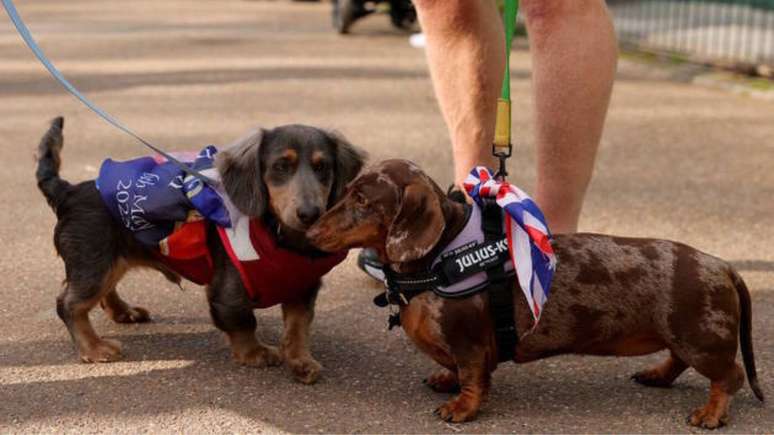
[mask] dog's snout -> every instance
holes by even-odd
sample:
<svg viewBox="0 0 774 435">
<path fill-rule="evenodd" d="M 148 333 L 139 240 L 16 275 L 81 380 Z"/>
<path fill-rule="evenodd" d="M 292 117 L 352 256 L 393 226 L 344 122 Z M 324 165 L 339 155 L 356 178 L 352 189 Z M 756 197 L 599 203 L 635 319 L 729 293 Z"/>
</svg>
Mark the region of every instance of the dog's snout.
<svg viewBox="0 0 774 435">
<path fill-rule="evenodd" d="M 297 216 L 300 221 L 306 225 L 310 225 L 314 223 L 321 215 L 321 211 L 320 207 L 316 206 L 302 206 L 297 209 Z"/>
</svg>

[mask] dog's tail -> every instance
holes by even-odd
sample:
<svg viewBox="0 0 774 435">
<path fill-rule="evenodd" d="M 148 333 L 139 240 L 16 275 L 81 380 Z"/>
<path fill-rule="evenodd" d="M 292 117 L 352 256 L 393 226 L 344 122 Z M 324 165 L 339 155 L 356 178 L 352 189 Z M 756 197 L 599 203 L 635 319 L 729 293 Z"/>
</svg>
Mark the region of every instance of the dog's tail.
<svg viewBox="0 0 774 435">
<path fill-rule="evenodd" d="M 742 278 L 736 271 L 731 271 L 731 277 L 738 294 L 740 305 L 741 322 L 740 329 L 740 342 L 742 355 L 749 384 L 755 395 L 762 403 L 765 399 L 759 384 L 755 364 L 751 332 L 752 327 L 751 300 L 748 288 Z"/>
<path fill-rule="evenodd" d="M 70 186 L 68 182 L 60 178 L 59 171 L 61 164 L 61 152 L 64 143 L 63 134 L 64 119 L 60 116 L 52 120 L 50 128 L 42 138 L 38 147 L 36 158 L 38 163 L 36 172 L 37 184 L 49 204 L 55 211 L 65 198 L 67 191 Z"/>
</svg>

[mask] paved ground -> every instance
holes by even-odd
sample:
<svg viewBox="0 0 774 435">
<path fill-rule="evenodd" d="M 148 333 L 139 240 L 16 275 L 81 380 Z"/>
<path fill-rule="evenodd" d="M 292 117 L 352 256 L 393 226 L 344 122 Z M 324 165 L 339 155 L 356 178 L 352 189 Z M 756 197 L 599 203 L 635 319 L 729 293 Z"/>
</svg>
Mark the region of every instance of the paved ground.
<svg viewBox="0 0 774 435">
<path fill-rule="evenodd" d="M 97 330 L 124 343 L 125 361 L 106 365 L 80 365 L 53 307 L 64 271 L 50 243 L 54 218 L 35 188 L 31 155 L 48 119 L 61 113 L 67 118 L 64 174 L 70 181 L 92 178 L 103 157 L 126 158 L 145 152 L 134 142 L 102 122 L 67 95 L 43 73 L 6 22 L 0 18 L 0 147 L 3 151 L 0 271 L 0 432 L 76 431 L 153 432 L 289 431 L 294 432 L 687 432 L 684 417 L 706 399 L 708 382 L 693 372 L 686 373 L 671 390 L 651 390 L 630 383 L 628 375 L 661 356 L 624 359 L 566 356 L 522 366 L 505 365 L 496 373 L 494 390 L 478 422 L 456 427 L 438 421 L 430 412 L 446 397 L 429 391 L 418 382 L 434 368 L 398 331 L 386 332 L 386 313 L 369 302 L 378 289 L 354 269 L 354 255 L 329 276 L 320 298 L 312 350 L 325 366 L 324 378 L 312 388 L 294 383 L 285 369 L 254 370 L 233 365 L 221 335 L 211 325 L 202 291 L 194 286 L 182 293 L 152 273 L 133 274 L 120 286 L 127 299 L 152 309 L 154 323 L 140 326 L 115 326 L 100 311 L 93 314 Z M 450 157 L 443 123 L 436 109 L 421 52 L 408 46 L 405 35 L 391 31 L 385 17 L 373 17 L 345 39 L 330 30 L 328 5 L 276 2 L 152 0 L 118 1 L 94 0 L 22 0 L 18 6 L 51 57 L 73 81 L 103 106 L 155 142 L 176 150 L 226 143 L 253 126 L 301 122 L 336 128 L 370 151 L 374 160 L 398 155 L 416 160 L 444 185 L 450 181 Z M 769 396 L 774 395 L 774 231 L 771 224 L 774 213 L 774 104 L 670 80 L 670 73 L 624 62 L 621 67 L 598 166 L 582 224 L 583 230 L 678 239 L 735 262 L 753 290 L 755 346 L 760 379 Z M 519 50 L 514 56 L 515 131 L 520 140 L 512 166 L 513 180 L 532 191 L 534 159 L 531 143 L 529 57 Z M 756 402 L 746 386 L 733 400 L 733 424 L 726 432 L 772 432 L 774 412 Z M 258 312 L 261 337 L 275 343 L 280 335 L 278 309 Z"/>
</svg>

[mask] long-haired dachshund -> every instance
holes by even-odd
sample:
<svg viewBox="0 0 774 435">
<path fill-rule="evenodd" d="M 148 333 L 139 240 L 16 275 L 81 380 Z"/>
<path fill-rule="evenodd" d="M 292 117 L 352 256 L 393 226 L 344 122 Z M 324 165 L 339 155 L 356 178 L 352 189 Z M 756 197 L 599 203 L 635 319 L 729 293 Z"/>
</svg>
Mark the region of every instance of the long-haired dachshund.
<svg viewBox="0 0 774 435">
<path fill-rule="evenodd" d="M 636 356 L 668 349 L 671 353 L 663 363 L 635 374 L 632 379 L 644 385 L 667 387 L 690 366 L 709 379 L 711 386 L 708 404 L 689 415 L 690 425 L 716 429 L 726 421 L 730 398 L 744 384 L 745 372 L 735 360 L 740 344 L 750 386 L 761 402 L 764 397 L 757 380 L 751 335 L 751 298 L 741 277 L 728 263 L 679 243 L 661 240 L 626 238 L 592 234 L 556 235 L 553 246 L 559 262 L 549 297 L 537 326 L 532 332 L 534 320 L 521 291 L 513 290 L 517 333 L 521 338 L 515 348 L 515 363 L 524 363 L 560 354 Z M 329 251 L 360 247 L 373 248 L 397 273 L 414 273 L 428 269 L 439 251 L 465 227 L 466 205 L 449 200 L 433 181 L 411 162 L 390 159 L 364 172 L 350 184 L 343 199 L 316 222 L 307 234 L 316 246 Z M 434 390 L 446 392 L 462 390 L 437 410 L 442 419 L 457 422 L 474 419 L 489 389 L 491 372 L 497 367 L 497 352 L 486 291 L 462 299 L 447 299 L 427 290 L 400 307 L 401 326 L 417 346 L 446 369 L 425 380 Z"/>
<path fill-rule="evenodd" d="M 137 267 L 149 267 L 160 271 L 171 281 L 179 283 L 181 277 L 160 262 L 157 254 L 137 242 L 130 232 L 109 213 L 93 180 L 72 185 L 59 177 L 63 139 L 63 118 L 56 118 L 38 147 L 37 179 L 39 188 L 58 216 L 53 241 L 65 264 L 66 274 L 63 291 L 57 298 L 57 313 L 65 324 L 84 362 L 105 362 L 120 359 L 119 342 L 98 337 L 87 316 L 98 303 L 114 321 L 122 324 L 149 321 L 148 310 L 127 304 L 117 293 L 116 286 L 128 270 Z M 319 251 L 309 244 L 305 236 L 306 229 L 340 197 L 346 184 L 356 176 L 362 166 L 365 155 L 339 135 L 308 126 L 290 125 L 268 130 L 259 130 L 218 154 L 215 161 L 224 188 L 234 205 L 246 215 L 263 219 L 272 229 L 282 247 L 301 254 L 319 255 Z M 307 293 L 306 300 L 282 305 L 284 329 L 280 350 L 260 343 L 255 337 L 256 321 L 253 312 L 255 305 L 248 297 L 238 271 L 229 259 L 213 224 L 208 224 L 207 240 L 214 267 L 214 276 L 206 289 L 213 323 L 227 334 L 236 362 L 254 366 L 277 365 L 284 359 L 300 382 L 311 383 L 316 380 L 321 367 L 310 355 L 307 341 L 319 280 Z M 288 273 L 305 273 L 297 270 Z"/>
</svg>

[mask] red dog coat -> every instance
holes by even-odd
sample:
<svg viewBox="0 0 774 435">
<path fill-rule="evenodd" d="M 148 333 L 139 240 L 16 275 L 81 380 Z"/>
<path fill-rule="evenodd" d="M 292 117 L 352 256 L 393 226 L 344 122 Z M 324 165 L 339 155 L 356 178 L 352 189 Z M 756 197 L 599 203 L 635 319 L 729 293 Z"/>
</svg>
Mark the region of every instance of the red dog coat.
<svg viewBox="0 0 774 435">
<path fill-rule="evenodd" d="M 263 309 L 281 303 L 303 301 L 316 286 L 321 277 L 346 258 L 346 252 L 327 255 L 304 256 L 277 246 L 276 240 L 260 219 L 245 217 L 233 206 L 225 193 L 183 173 L 177 166 L 163 160 L 146 157 L 123 162 L 104 161 L 96 185 L 110 213 L 130 231 L 141 244 L 157 251 L 159 259 L 174 271 L 189 280 L 201 285 L 210 284 L 214 275 L 213 264 L 207 241 L 207 224 L 214 224 L 230 258 L 239 273 L 250 299 Z M 196 156 L 191 165 L 214 179 L 220 178 L 212 164 L 216 149 L 208 146 Z"/>
</svg>

